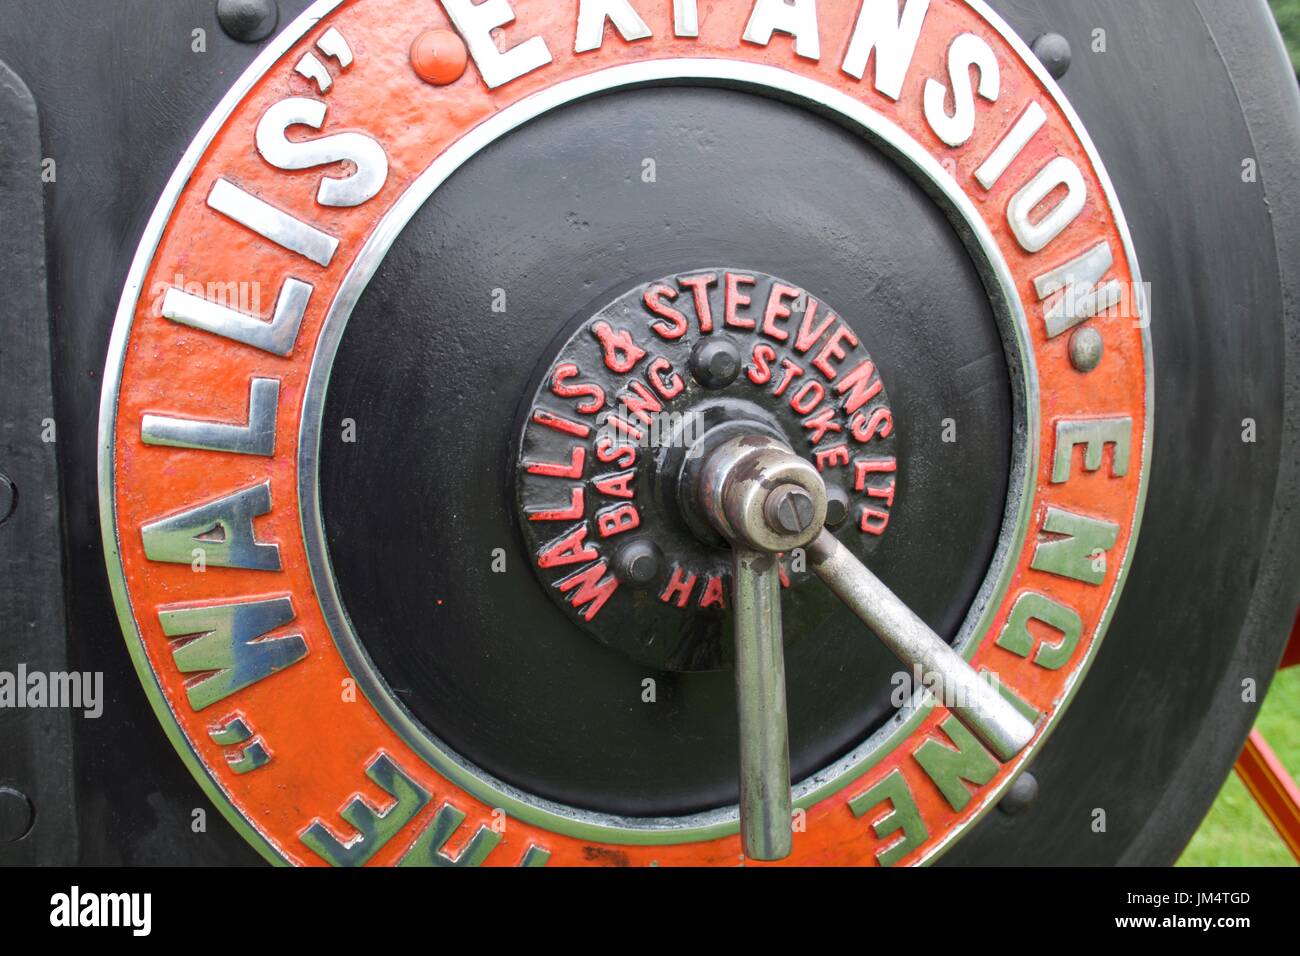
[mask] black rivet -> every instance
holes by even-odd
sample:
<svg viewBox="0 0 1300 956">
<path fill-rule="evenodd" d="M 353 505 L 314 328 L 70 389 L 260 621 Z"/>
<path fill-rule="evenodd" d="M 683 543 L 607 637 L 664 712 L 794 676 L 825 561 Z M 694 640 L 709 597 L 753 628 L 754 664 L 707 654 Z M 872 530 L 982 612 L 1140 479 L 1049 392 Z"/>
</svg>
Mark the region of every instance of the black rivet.
<svg viewBox="0 0 1300 956">
<path fill-rule="evenodd" d="M 697 344 L 692 353 L 690 364 L 695 379 L 706 388 L 715 389 L 724 388 L 733 383 L 739 375 L 742 363 L 739 351 L 734 343 L 724 338 L 714 338 L 710 337 Z"/>
<path fill-rule="evenodd" d="M 619 550 L 615 558 L 615 568 L 620 578 L 633 587 L 642 588 L 654 583 L 660 577 L 663 560 L 662 552 L 656 544 L 646 539 L 637 539 L 626 544 Z"/>
<path fill-rule="evenodd" d="M 849 515 L 849 501 L 847 493 L 840 487 L 836 485 L 827 485 L 827 508 L 825 526 L 829 529 L 834 530 L 843 525 Z"/>
<path fill-rule="evenodd" d="M 1039 786 L 1035 777 L 1027 771 L 1019 774 L 998 804 L 999 809 L 1008 816 L 1016 816 L 1028 809 L 1038 796 Z"/>
<path fill-rule="evenodd" d="M 31 829 L 35 815 L 33 806 L 28 797 L 19 791 L 10 787 L 0 787 L 0 843 L 14 843 L 26 836 Z"/>
<path fill-rule="evenodd" d="M 260 41 L 270 35 L 278 23 L 278 8 L 275 0 L 217 0 L 217 17 L 222 28 L 231 38 L 241 42 L 251 43 Z"/>
<path fill-rule="evenodd" d="M 1062 35 L 1054 33 L 1045 33 L 1036 38 L 1031 45 L 1031 50 L 1054 78 L 1059 79 L 1065 75 L 1071 64 L 1072 54 L 1069 42 Z"/>
</svg>

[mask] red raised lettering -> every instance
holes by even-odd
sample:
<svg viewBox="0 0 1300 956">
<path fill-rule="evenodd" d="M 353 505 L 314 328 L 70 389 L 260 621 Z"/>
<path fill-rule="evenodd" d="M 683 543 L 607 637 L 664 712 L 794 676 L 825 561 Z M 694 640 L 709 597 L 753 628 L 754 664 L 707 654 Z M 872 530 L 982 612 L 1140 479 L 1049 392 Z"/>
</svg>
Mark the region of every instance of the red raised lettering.
<svg viewBox="0 0 1300 956">
<path fill-rule="evenodd" d="M 633 505 L 621 505 L 596 515 L 597 526 L 601 537 L 606 538 L 635 529 L 640 523 L 639 510 Z"/>
<path fill-rule="evenodd" d="M 675 300 L 679 292 L 661 283 L 648 288 L 644 296 L 645 307 L 653 314 L 667 321 L 657 321 L 651 324 L 651 330 L 669 342 L 678 339 L 688 331 L 688 321 L 683 313 L 665 303 L 663 299 Z"/>
<path fill-rule="evenodd" d="M 765 313 L 762 329 L 763 334 L 778 341 L 786 341 L 789 337 L 789 333 L 779 328 L 777 322 L 790 316 L 792 311 L 784 299 L 797 300 L 801 294 L 801 290 L 779 283 L 775 283 L 772 287 Z"/>
<path fill-rule="evenodd" d="M 573 607 L 580 610 L 582 617 L 589 622 L 596 616 L 604 605 L 617 589 L 620 581 L 613 575 L 601 579 L 607 569 L 607 564 L 603 560 L 586 569 L 578 572 L 559 582 L 555 586 L 563 593 L 575 592 L 569 599 Z"/>
<path fill-rule="evenodd" d="M 771 363 L 775 361 L 777 354 L 776 350 L 770 345 L 760 343 L 755 346 L 752 355 L 753 363 L 747 370 L 747 376 L 754 385 L 763 385 L 771 381 Z"/>
<path fill-rule="evenodd" d="M 727 273 L 725 278 L 724 323 L 728 327 L 740 329 L 752 329 L 756 326 L 754 320 L 737 315 L 739 309 L 750 305 L 751 299 L 740 291 L 740 285 L 754 286 L 756 282 L 754 277 L 741 274 Z"/>
<path fill-rule="evenodd" d="M 713 323 L 708 292 L 708 288 L 717 284 L 717 276 L 713 274 L 706 274 L 692 277 L 683 277 L 678 279 L 679 285 L 692 290 L 698 325 L 700 333 L 705 334 L 711 333 L 713 329 Z"/>
<path fill-rule="evenodd" d="M 631 371 L 646 354 L 645 350 L 638 346 L 629 332 L 625 330 L 615 330 L 606 321 L 599 321 L 592 326 L 593 333 L 600 343 L 604 353 L 604 360 L 607 368 L 618 374 L 624 374 Z"/>
<path fill-rule="evenodd" d="M 841 324 L 830 337 L 812 363 L 815 367 L 825 375 L 828 380 L 834 380 L 839 372 L 831 363 L 840 361 L 846 357 L 845 345 L 851 348 L 859 344 L 858 338 L 848 326 Z"/>
<path fill-rule="evenodd" d="M 601 409 L 605 402 L 605 393 L 601 387 L 593 383 L 584 383 L 569 385 L 565 383 L 581 374 L 578 366 L 572 363 L 565 363 L 556 367 L 552 377 L 551 391 L 560 398 L 577 398 L 585 396 L 589 399 L 574 406 L 578 412 L 584 414 L 593 414 Z"/>
<path fill-rule="evenodd" d="M 673 603 L 679 608 L 685 608 L 697 579 L 695 574 L 686 575 L 682 568 L 675 566 L 669 581 L 660 596 L 660 600 L 665 603 Z"/>
<path fill-rule="evenodd" d="M 538 567 L 544 569 L 589 561 L 600 557 L 598 550 L 586 544 L 587 528 L 585 524 L 578 526 L 567 534 L 550 543 L 539 552 L 537 560 Z"/>
<path fill-rule="evenodd" d="M 881 392 L 884 386 L 875 375 L 875 368 L 871 360 L 865 360 L 835 386 L 836 393 L 840 395 L 852 391 L 843 403 L 844 411 L 851 415 Z"/>
</svg>

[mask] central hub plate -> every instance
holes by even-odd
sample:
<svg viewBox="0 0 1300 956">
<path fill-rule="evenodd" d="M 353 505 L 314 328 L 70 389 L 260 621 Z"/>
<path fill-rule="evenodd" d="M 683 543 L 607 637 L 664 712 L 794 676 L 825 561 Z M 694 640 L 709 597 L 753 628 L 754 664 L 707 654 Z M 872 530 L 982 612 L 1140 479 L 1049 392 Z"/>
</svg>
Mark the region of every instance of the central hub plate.
<svg viewBox="0 0 1300 956">
<path fill-rule="evenodd" d="M 791 282 L 750 269 L 718 267 L 676 274 L 637 286 L 606 305 L 572 332 L 540 379 L 522 425 L 516 465 L 518 520 L 536 574 L 567 615 L 600 641 L 654 667 L 678 671 L 720 669 L 730 658 L 730 550 L 695 512 L 690 475 L 706 449 L 722 437 L 749 431 L 780 439 L 819 468 L 832 502 L 832 530 L 861 558 L 887 534 L 898 485 L 894 416 L 880 372 L 854 328 L 827 301 Z M 819 620 L 825 597 L 801 587 L 810 575 L 802 552 L 781 557 L 782 583 L 799 627 L 787 629 L 790 641 Z"/>
</svg>

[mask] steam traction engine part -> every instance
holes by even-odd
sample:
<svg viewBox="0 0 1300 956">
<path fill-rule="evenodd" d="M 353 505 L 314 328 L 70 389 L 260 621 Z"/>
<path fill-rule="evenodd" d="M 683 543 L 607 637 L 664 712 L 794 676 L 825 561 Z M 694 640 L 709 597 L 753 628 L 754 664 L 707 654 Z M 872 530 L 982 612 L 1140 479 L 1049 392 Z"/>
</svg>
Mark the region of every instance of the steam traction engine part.
<svg viewBox="0 0 1300 956">
<path fill-rule="evenodd" d="M 104 713 L 0 707 L 0 862 L 391 865 L 1130 863 L 1174 860 L 1233 764 L 1277 664 L 1300 596 L 1297 513 L 1297 90 L 1265 4 L 1067 2 L 690 0 L 261 0 L 99 4 L 92 14 L 9 0 L 0 31 L 0 182 L 7 284 L 0 540 L 0 669 L 103 674 Z"/>
</svg>

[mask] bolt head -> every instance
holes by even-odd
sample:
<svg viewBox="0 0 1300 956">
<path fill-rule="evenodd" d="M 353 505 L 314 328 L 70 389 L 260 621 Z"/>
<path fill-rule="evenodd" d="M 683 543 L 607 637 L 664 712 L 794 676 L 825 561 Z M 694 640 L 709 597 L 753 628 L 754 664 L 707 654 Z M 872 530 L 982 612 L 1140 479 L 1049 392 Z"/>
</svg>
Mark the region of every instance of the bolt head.
<svg viewBox="0 0 1300 956">
<path fill-rule="evenodd" d="M 1074 368 L 1081 372 L 1087 372 L 1096 368 L 1102 359 L 1104 351 L 1104 345 L 1101 335 L 1094 329 L 1090 327 L 1084 327 L 1076 330 L 1071 336 L 1069 344 L 1069 351 L 1071 362 Z"/>
<path fill-rule="evenodd" d="M 217 17 L 224 31 L 234 40 L 250 43 L 260 41 L 270 35 L 277 25 L 279 16 L 276 0 L 217 0 Z"/>
<path fill-rule="evenodd" d="M 641 539 L 630 542 L 622 547 L 615 557 L 615 566 L 620 578 L 632 587 L 641 588 L 647 587 L 654 583 L 660 576 L 663 560 L 662 551 L 656 544 L 647 540 Z"/>
<path fill-rule="evenodd" d="M 1062 35 L 1054 33 L 1045 33 L 1036 38 L 1031 45 L 1031 50 L 1053 77 L 1059 79 L 1063 77 L 1070 67 L 1072 56 L 1070 44 Z"/>
<path fill-rule="evenodd" d="M 1038 796 L 1039 786 L 1035 777 L 1027 771 L 1019 774 L 998 804 L 1000 810 L 1008 816 L 1016 816 L 1028 809 Z"/>
<path fill-rule="evenodd" d="M 849 516 L 850 510 L 848 496 L 844 489 L 836 485 L 827 485 L 827 510 L 825 524 L 827 528 L 834 530 L 843 525 Z"/>
<path fill-rule="evenodd" d="M 724 338 L 710 338 L 703 339 L 693 350 L 690 363 L 692 373 L 698 383 L 706 388 L 719 389 L 727 387 L 737 379 L 742 367 L 740 352 L 734 343 Z"/>
<path fill-rule="evenodd" d="M 815 507 L 812 497 L 804 488 L 794 485 L 784 485 L 774 490 L 767 499 L 766 510 L 768 521 L 777 531 L 786 534 L 801 534 L 811 527 L 815 514 Z"/>
</svg>

